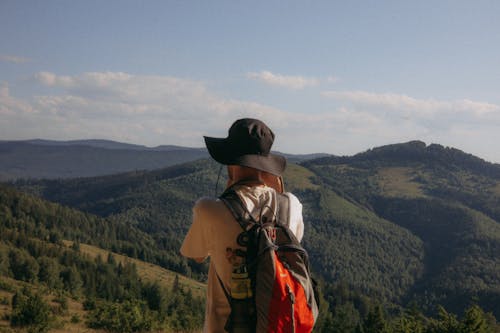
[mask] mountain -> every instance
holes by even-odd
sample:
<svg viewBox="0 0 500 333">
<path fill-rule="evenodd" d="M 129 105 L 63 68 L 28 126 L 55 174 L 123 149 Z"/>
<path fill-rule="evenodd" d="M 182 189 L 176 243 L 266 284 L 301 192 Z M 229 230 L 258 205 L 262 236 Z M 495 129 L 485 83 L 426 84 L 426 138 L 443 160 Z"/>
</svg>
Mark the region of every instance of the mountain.
<svg viewBox="0 0 500 333">
<path fill-rule="evenodd" d="M 101 140 L 89 140 L 64 142 L 40 140 L 31 140 L 29 141 L 18 141 L 0 142 L 0 180 L 8 180 L 20 178 L 64 178 L 87 177 L 118 173 L 136 170 L 151 170 L 188 161 L 194 160 L 208 156 L 206 150 L 202 149 L 171 146 L 163 146 L 152 148 Z"/>
<path fill-rule="evenodd" d="M 422 142 L 415 141 L 406 143 L 379 147 L 351 157 L 319 159 L 305 162 L 304 166 L 318 176 L 325 187 L 371 211 L 379 217 L 396 225 L 416 236 L 422 242 L 420 266 L 414 282 L 404 297 L 408 302 L 415 301 L 424 305 L 442 304 L 458 312 L 462 311 L 465 304 L 475 299 L 498 315 L 500 310 L 500 165 L 490 163 L 455 149 L 434 144 L 428 146 Z"/>
<path fill-rule="evenodd" d="M 171 151 L 191 149 L 196 150 L 203 150 L 200 148 L 191 148 L 172 145 L 164 145 L 153 147 L 146 147 L 148 146 L 118 142 L 110 140 L 98 139 L 77 140 L 61 141 L 53 140 L 35 139 L 30 140 L 18 141 L 16 142 L 23 142 L 37 145 L 48 146 L 61 146 L 65 147 L 70 146 L 87 146 L 99 148 L 112 149 L 137 150 L 158 151 Z M 1 142 L 10 142 L 8 141 L 0 141 Z"/>
<path fill-rule="evenodd" d="M 487 310 L 500 316 L 500 192 L 499 165 L 489 163 L 456 149 L 416 141 L 380 147 L 349 157 L 329 156 L 289 165 L 285 174 L 287 189 L 295 193 L 303 203 L 306 228 L 304 243 L 309 252 L 313 270 L 326 285 L 326 295 L 332 305 L 341 296 L 330 285 L 343 284 L 360 295 L 402 306 L 415 303 L 428 312 L 434 311 L 439 303 L 460 314 L 474 299 Z M 138 171 L 102 177 L 17 182 L 16 187 L 50 200 L 133 226 L 154 239 L 157 249 L 168 253 L 170 258 L 177 256 L 182 239 L 190 224 L 191 208 L 198 197 L 220 193 L 225 182 L 225 170 L 210 159 L 203 159 L 151 171 Z M 169 268 L 185 273 L 203 276 L 206 266 L 175 266 L 173 258 Z"/>
<path fill-rule="evenodd" d="M 36 139 L 21 141 L 0 141 L 0 182 L 22 178 L 47 179 L 89 177 L 107 175 L 138 170 L 153 170 L 190 161 L 208 157 L 208 153 L 205 148 L 192 148 L 170 145 L 164 145 L 153 147 L 123 143 L 107 140 L 83 140 L 61 141 Z M 319 157 L 330 156 L 325 154 L 309 154 L 301 155 L 283 154 L 291 161 L 296 162 Z"/>
</svg>

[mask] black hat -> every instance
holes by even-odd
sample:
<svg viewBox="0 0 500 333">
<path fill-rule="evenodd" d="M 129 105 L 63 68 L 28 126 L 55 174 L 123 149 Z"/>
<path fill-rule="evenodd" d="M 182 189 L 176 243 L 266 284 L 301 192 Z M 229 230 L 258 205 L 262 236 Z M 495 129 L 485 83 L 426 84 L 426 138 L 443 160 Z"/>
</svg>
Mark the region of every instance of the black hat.
<svg viewBox="0 0 500 333">
<path fill-rule="evenodd" d="M 270 153 L 271 147 L 274 141 L 274 133 L 262 121 L 255 119 L 246 118 L 237 120 L 233 123 L 229 130 L 229 134 L 227 138 L 222 138 L 204 137 L 207 148 L 213 159 L 222 164 L 227 165 L 237 165 L 249 167 L 264 171 L 278 176 L 282 174 L 286 166 L 286 160 L 283 156 L 275 155 Z"/>
</svg>

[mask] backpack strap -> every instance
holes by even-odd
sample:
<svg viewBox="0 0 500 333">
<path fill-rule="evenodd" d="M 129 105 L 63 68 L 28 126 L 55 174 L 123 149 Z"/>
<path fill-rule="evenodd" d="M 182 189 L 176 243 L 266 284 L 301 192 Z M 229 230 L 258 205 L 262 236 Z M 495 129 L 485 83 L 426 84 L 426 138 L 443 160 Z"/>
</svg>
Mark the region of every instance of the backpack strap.
<svg viewBox="0 0 500 333">
<path fill-rule="evenodd" d="M 249 230 L 254 225 L 259 223 L 253 217 L 247 209 L 238 195 L 232 186 L 224 192 L 219 198 L 231 212 L 244 231 Z M 277 204 L 277 211 L 275 214 L 276 218 L 275 223 L 282 226 L 289 227 L 290 209 L 290 198 L 285 194 L 276 192 Z"/>
<path fill-rule="evenodd" d="M 278 206 L 278 210 L 277 215 L 276 224 L 281 225 L 287 227 L 289 227 L 290 211 L 290 199 L 286 194 L 278 193 L 277 194 Z"/>
<path fill-rule="evenodd" d="M 222 289 L 227 299 L 229 304 L 231 304 L 231 297 L 229 293 L 225 287 L 222 281 L 222 280 L 217 272 L 215 272 L 216 275 Z"/>
<path fill-rule="evenodd" d="M 244 231 L 248 230 L 254 225 L 259 222 L 254 220 L 253 216 L 249 213 L 246 207 L 242 202 L 235 190 L 231 187 L 223 193 L 219 198 L 226 206 L 230 211 L 243 230 Z"/>
</svg>

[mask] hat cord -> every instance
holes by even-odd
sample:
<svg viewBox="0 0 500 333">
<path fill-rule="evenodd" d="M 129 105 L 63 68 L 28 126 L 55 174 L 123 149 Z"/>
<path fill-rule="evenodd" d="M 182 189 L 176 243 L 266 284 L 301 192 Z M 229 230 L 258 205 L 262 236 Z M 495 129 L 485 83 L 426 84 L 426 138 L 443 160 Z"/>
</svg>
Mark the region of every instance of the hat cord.
<svg viewBox="0 0 500 333">
<path fill-rule="evenodd" d="M 221 163 L 219 170 L 217 180 L 215 186 L 215 191 L 214 196 L 218 196 L 218 186 L 222 170 L 223 166 Z"/>
</svg>

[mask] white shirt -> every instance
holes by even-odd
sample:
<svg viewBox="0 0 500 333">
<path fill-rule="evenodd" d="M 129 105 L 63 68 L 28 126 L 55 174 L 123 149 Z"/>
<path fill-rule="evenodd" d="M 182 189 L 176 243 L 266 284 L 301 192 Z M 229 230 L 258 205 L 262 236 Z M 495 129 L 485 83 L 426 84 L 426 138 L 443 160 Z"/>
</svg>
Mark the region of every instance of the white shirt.
<svg viewBox="0 0 500 333">
<path fill-rule="evenodd" d="M 204 328 L 203 333 L 225 333 L 224 326 L 230 313 L 230 306 L 218 280 L 217 275 L 221 278 L 226 290 L 230 291 L 230 282 L 232 266 L 228 253 L 235 249 L 243 249 L 237 243 L 237 237 L 243 230 L 222 201 L 212 198 L 201 198 L 193 208 L 193 221 L 180 250 L 183 256 L 191 258 L 202 258 L 211 257 L 208 275 L 207 297 Z M 262 207 L 268 207 L 276 212 L 277 203 L 276 194 L 272 188 L 265 186 L 251 186 L 240 185 L 234 188 L 244 204 L 255 219 L 259 220 L 263 212 Z M 302 216 L 302 205 L 292 193 L 286 193 L 290 200 L 289 227 L 300 242 L 303 236 L 304 226 Z"/>
</svg>

